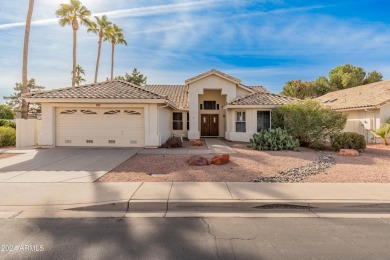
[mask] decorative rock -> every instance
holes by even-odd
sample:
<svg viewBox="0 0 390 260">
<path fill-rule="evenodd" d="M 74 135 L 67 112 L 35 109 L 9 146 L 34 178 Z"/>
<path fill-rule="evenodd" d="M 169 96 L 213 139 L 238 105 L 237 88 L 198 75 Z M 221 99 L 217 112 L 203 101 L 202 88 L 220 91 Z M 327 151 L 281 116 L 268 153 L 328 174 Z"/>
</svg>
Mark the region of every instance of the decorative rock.
<svg viewBox="0 0 390 260">
<path fill-rule="evenodd" d="M 230 157 L 229 154 L 223 154 L 221 155 L 217 155 L 213 156 L 213 158 L 211 160 L 211 164 L 220 165 L 226 164 L 230 161 Z"/>
<path fill-rule="evenodd" d="M 196 166 L 204 166 L 209 165 L 209 163 L 207 159 L 207 158 L 204 157 L 200 155 L 193 155 L 187 160 L 189 161 L 187 161 L 189 165 Z"/>
<path fill-rule="evenodd" d="M 177 148 L 182 147 L 182 142 L 180 138 L 176 137 L 170 137 L 162 146 L 161 144 L 161 148 Z"/>
<path fill-rule="evenodd" d="M 311 175 L 315 175 L 325 171 L 328 168 L 335 164 L 336 162 L 334 158 L 328 155 L 326 155 L 322 152 L 320 152 L 317 160 L 306 165 L 297 168 L 293 168 L 283 172 L 279 172 L 279 174 L 271 177 L 259 177 L 255 179 L 251 180 L 251 182 L 277 183 L 290 183 L 301 182 L 307 177 Z"/>
<path fill-rule="evenodd" d="M 195 140 L 192 142 L 193 147 L 194 146 L 202 146 L 203 144 L 201 140 L 199 139 Z"/>
<path fill-rule="evenodd" d="M 351 149 L 341 149 L 339 153 L 341 156 L 345 156 L 354 157 L 359 156 L 359 152 L 357 150 Z"/>
</svg>

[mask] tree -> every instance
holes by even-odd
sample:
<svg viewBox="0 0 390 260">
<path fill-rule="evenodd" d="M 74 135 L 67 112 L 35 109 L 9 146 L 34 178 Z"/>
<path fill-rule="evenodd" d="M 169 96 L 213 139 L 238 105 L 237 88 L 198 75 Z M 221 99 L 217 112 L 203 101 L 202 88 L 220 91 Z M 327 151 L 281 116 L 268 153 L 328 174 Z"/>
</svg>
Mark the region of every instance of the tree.
<svg viewBox="0 0 390 260">
<path fill-rule="evenodd" d="M 14 119 L 15 115 L 14 116 L 14 112 L 9 106 L 5 105 L 0 105 L 0 119 Z"/>
<path fill-rule="evenodd" d="M 329 74 L 329 78 L 331 86 L 338 90 L 345 89 L 362 85 L 364 79 L 366 75 L 366 73 L 363 68 L 354 66 L 349 64 L 347 64 L 342 66 L 338 66 L 332 70 L 331 70 Z"/>
<path fill-rule="evenodd" d="M 56 12 L 56 14 L 59 19 L 59 24 L 63 27 L 66 25 L 71 25 L 73 30 L 73 60 L 72 75 L 73 73 L 72 80 L 72 86 L 75 86 L 76 78 L 76 61 L 77 39 L 77 31 L 79 28 L 79 23 L 82 25 L 89 23 L 88 17 L 90 16 L 90 11 L 77 0 L 70 0 L 70 4 L 61 4 L 59 9 Z"/>
<path fill-rule="evenodd" d="M 113 80 L 114 68 L 114 55 L 115 45 L 118 44 L 122 44 L 127 45 L 127 43 L 125 39 L 124 38 L 123 31 L 120 27 L 115 24 L 112 24 L 106 31 L 106 33 L 104 37 L 104 40 L 110 41 L 112 45 L 111 62 L 111 81 Z"/>
<path fill-rule="evenodd" d="M 307 99 L 308 100 L 289 103 L 272 110 L 272 128 L 283 128 L 295 138 L 297 138 L 302 146 L 308 146 L 313 143 L 318 142 L 322 142 L 328 139 L 332 136 L 341 132 L 344 128 L 347 120 L 347 116 L 341 112 L 335 111 L 329 108 L 321 106 L 319 103 L 313 100 Z"/>
<path fill-rule="evenodd" d="M 314 81 L 310 82 L 311 88 L 313 89 L 313 93 L 312 97 L 315 98 L 323 95 L 336 89 L 332 88 L 330 84 L 328 79 L 324 76 L 321 76 Z"/>
<path fill-rule="evenodd" d="M 296 97 L 294 98 L 304 99 L 309 96 L 309 82 L 306 81 L 304 82 L 300 80 L 291 80 L 293 81 L 288 81 L 283 88 L 281 93 L 280 94 L 285 96 Z"/>
<path fill-rule="evenodd" d="M 94 83 L 96 83 L 97 82 L 99 66 L 101 50 L 102 43 L 104 35 L 107 34 L 111 24 L 112 24 L 107 18 L 104 14 L 101 18 L 97 16 L 95 16 L 96 22 L 90 21 L 88 25 L 88 32 L 92 32 L 98 35 L 98 49 L 96 65 Z"/>
<path fill-rule="evenodd" d="M 137 85 L 146 84 L 147 77 L 145 76 L 139 71 L 135 68 L 134 68 L 131 75 L 130 76 L 127 72 L 124 76 L 117 76 L 113 79 L 118 80 L 120 80 L 132 83 Z"/>
<path fill-rule="evenodd" d="M 81 75 L 81 74 L 85 75 L 85 72 L 81 65 L 78 64 L 76 67 L 76 73 L 75 84 L 76 82 L 77 86 L 79 86 L 81 82 L 85 82 L 86 81 Z M 72 74 L 73 74 L 72 70 L 71 73 Z"/>
<path fill-rule="evenodd" d="M 28 81 L 27 77 L 28 57 L 29 38 L 30 32 L 31 22 L 34 4 L 34 0 L 29 0 L 29 4 L 26 21 L 24 40 L 23 56 L 22 75 L 22 93 L 28 93 Z M 29 103 L 24 100 L 22 100 L 21 111 L 21 116 L 24 120 L 28 118 L 28 104 Z"/>
<path fill-rule="evenodd" d="M 366 78 L 364 79 L 363 84 L 368 84 L 377 82 L 382 81 L 383 77 L 383 75 L 375 70 L 367 74 Z"/>
<path fill-rule="evenodd" d="M 381 73 L 380 73 L 375 70 L 367 74 L 366 73 L 363 68 L 355 66 L 348 64 L 342 66 L 338 66 L 329 72 L 329 80 L 325 76 L 321 76 L 314 81 L 309 82 L 305 81 L 298 80 L 288 81 L 280 94 L 293 97 L 302 99 L 309 98 L 315 98 L 326 94 L 333 91 L 349 88 L 381 81 L 383 77 Z"/>
<path fill-rule="evenodd" d="M 21 112 L 22 100 L 21 96 L 22 94 L 22 83 L 15 83 L 14 92 L 11 96 L 4 96 L 3 99 L 7 100 L 6 104 L 10 107 L 16 112 Z M 34 80 L 33 78 L 29 80 L 27 85 L 28 89 L 27 93 L 30 93 L 44 90 L 46 88 L 43 86 L 36 85 L 35 78 Z M 40 105 L 37 104 L 33 104 L 29 106 L 29 113 L 34 113 L 32 114 L 40 113 L 41 109 L 40 110 Z"/>
</svg>

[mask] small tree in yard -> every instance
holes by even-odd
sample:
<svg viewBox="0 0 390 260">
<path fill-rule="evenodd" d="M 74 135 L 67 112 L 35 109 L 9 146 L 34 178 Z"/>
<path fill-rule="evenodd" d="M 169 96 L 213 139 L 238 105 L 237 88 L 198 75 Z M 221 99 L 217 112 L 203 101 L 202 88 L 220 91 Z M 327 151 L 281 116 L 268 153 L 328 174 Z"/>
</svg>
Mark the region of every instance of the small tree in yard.
<svg viewBox="0 0 390 260">
<path fill-rule="evenodd" d="M 2 97 L 6 100 L 6 104 L 10 107 L 16 112 L 20 112 L 21 111 L 22 101 L 22 83 L 15 83 L 14 92 L 11 96 L 6 96 Z M 35 78 L 34 80 L 33 78 L 29 80 L 27 85 L 28 89 L 28 93 L 30 93 L 44 90 L 45 88 L 44 86 L 40 86 L 35 84 Z M 40 113 L 40 109 L 41 109 L 40 105 L 36 104 L 28 104 L 28 112 L 33 114 Z"/>
<path fill-rule="evenodd" d="M 375 130 L 371 130 L 371 131 L 374 135 L 379 136 L 383 140 L 385 145 L 388 145 L 387 139 L 389 134 L 390 134 L 390 124 L 383 124 L 379 129 Z"/>
<path fill-rule="evenodd" d="M 275 128 L 279 127 L 284 128 L 295 138 L 299 140 L 301 146 L 308 146 L 315 142 L 324 142 L 332 136 L 341 132 L 344 128 L 346 123 L 347 117 L 346 115 L 340 112 L 334 111 L 329 108 L 323 107 L 317 102 L 313 100 L 306 100 L 304 101 L 299 101 L 290 103 L 274 109 L 272 119 L 272 126 Z"/>
</svg>

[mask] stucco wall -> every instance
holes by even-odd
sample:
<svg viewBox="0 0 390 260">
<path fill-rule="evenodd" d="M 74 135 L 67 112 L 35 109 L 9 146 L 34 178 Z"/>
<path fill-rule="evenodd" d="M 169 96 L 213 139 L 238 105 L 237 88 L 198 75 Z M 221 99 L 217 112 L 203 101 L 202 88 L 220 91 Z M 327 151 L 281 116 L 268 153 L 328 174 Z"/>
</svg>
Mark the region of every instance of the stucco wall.
<svg viewBox="0 0 390 260">
<path fill-rule="evenodd" d="M 172 114 L 171 109 L 170 109 L 166 107 L 162 108 L 159 108 L 158 111 L 158 121 L 159 125 L 158 125 L 160 140 L 160 145 L 164 143 L 171 135 L 171 112 Z"/>
<path fill-rule="evenodd" d="M 385 123 L 386 120 L 390 118 L 390 104 L 388 104 L 386 105 L 382 107 L 381 106 L 380 113 L 380 117 L 379 115 L 381 122 L 381 123 Z"/>
<path fill-rule="evenodd" d="M 348 116 L 346 125 L 343 131 L 346 132 L 355 132 L 363 135 L 368 143 L 382 143 L 381 139 L 372 134 L 370 130 L 374 129 L 374 130 L 378 129 L 383 121 L 381 119 L 381 115 L 382 111 L 378 109 L 359 109 L 361 110 L 342 111 Z"/>
<path fill-rule="evenodd" d="M 270 111 L 270 109 L 254 109 L 250 108 L 252 109 L 227 109 L 227 116 L 228 114 L 227 120 L 226 137 L 224 137 L 228 140 L 234 141 L 249 142 L 250 138 L 254 135 L 253 134 L 257 132 L 257 111 Z M 238 111 L 245 111 L 246 113 L 246 132 L 236 132 L 236 112 L 240 112 Z M 271 112 L 271 116 L 272 118 L 272 114 Z"/>
<path fill-rule="evenodd" d="M 42 128 L 42 121 L 41 120 L 33 119 L 23 120 L 25 119 L 17 119 L 15 120 L 16 124 L 16 147 L 19 148 L 25 147 L 36 146 L 38 143 L 38 135 L 40 132 Z"/>
</svg>

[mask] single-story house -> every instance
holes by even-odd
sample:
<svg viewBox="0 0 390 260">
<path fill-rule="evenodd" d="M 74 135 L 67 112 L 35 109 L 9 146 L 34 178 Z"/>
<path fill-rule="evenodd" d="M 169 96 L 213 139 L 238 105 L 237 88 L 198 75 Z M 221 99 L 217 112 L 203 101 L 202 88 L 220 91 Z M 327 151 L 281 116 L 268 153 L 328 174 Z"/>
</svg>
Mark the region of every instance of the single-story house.
<svg viewBox="0 0 390 260">
<path fill-rule="evenodd" d="M 364 135 L 367 142 L 372 143 L 382 142 L 382 140 L 372 134 L 370 130 L 376 130 L 382 126 L 390 116 L 390 80 L 378 82 L 342 90 L 331 92 L 315 99 L 323 105 L 329 107 L 332 109 L 346 113 L 348 117 L 347 123 L 344 131 L 349 132 L 355 132 Z"/>
<path fill-rule="evenodd" d="M 93 84 L 33 93 L 23 96 L 29 103 L 42 103 L 42 115 L 39 129 L 36 135 L 36 144 L 43 146 L 111 146 L 134 147 L 158 147 L 173 135 L 179 137 L 187 137 L 191 140 L 203 137 L 220 137 L 233 141 L 242 141 L 247 142 L 254 133 L 270 127 L 271 121 L 271 110 L 275 107 L 290 102 L 296 99 L 271 93 L 262 86 L 246 86 L 238 79 L 214 69 L 208 71 L 185 81 L 185 85 L 145 85 L 139 86 L 121 81 L 107 81 Z"/>
</svg>

